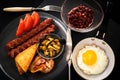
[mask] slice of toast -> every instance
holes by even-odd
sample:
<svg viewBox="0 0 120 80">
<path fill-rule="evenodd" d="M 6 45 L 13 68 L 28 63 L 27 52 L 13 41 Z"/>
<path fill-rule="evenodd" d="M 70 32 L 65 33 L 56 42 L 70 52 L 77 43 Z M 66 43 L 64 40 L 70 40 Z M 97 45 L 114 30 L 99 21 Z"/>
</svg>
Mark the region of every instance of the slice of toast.
<svg viewBox="0 0 120 80">
<path fill-rule="evenodd" d="M 26 49 L 20 53 L 15 57 L 15 61 L 17 69 L 18 69 L 20 75 L 21 74 L 26 73 L 32 61 L 32 60 L 36 53 L 37 48 L 37 44 L 35 44 L 31 46 Z"/>
</svg>

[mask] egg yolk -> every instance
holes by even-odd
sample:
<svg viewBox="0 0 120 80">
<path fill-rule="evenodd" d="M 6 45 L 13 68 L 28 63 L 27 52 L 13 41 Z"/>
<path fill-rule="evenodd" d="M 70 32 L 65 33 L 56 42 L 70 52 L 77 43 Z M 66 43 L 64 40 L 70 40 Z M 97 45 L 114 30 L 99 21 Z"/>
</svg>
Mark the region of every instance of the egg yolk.
<svg viewBox="0 0 120 80">
<path fill-rule="evenodd" d="M 96 53 L 92 50 L 87 50 L 84 54 L 83 52 L 82 58 L 84 59 L 82 59 L 85 64 L 88 65 L 92 65 L 96 63 L 97 59 Z"/>
</svg>

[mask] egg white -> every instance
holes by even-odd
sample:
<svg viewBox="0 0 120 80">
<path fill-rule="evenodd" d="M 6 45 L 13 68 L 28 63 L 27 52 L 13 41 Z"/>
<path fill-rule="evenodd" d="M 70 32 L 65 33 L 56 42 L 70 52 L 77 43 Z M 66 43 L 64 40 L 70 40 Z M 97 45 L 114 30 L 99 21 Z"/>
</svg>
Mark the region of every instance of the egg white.
<svg viewBox="0 0 120 80">
<path fill-rule="evenodd" d="M 83 70 L 84 73 L 89 74 L 98 74 L 103 72 L 108 64 L 108 60 L 107 55 L 106 55 L 104 50 L 99 47 L 95 45 L 86 45 L 85 47 L 80 50 L 79 51 L 77 58 L 77 62 L 78 66 L 81 70 Z M 88 50 L 92 50 L 96 53 L 97 59 L 96 63 L 92 65 L 88 65 L 84 64 L 84 63 L 82 59 L 83 52 L 84 53 Z"/>
</svg>

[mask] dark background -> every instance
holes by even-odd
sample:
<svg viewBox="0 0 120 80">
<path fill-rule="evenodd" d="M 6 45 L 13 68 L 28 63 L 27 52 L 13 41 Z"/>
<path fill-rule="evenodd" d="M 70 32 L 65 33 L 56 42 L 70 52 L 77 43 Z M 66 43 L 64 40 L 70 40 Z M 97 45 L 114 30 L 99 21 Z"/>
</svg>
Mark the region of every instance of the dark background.
<svg viewBox="0 0 120 80">
<path fill-rule="evenodd" d="M 111 0 L 113 3 L 112 11 L 110 15 L 110 20 L 108 24 L 109 27 L 107 29 L 105 40 L 112 48 L 115 54 L 115 66 L 113 71 L 110 75 L 110 76 L 105 79 L 108 80 L 112 80 L 117 78 L 118 80 L 119 78 L 119 76 L 116 76 L 120 74 L 119 69 L 120 65 L 119 67 L 119 63 L 120 59 L 119 61 L 120 44 L 120 13 L 119 9 L 120 7 L 119 0 Z M 5 7 L 20 6 L 30 6 L 34 7 L 43 6 L 49 4 L 51 4 L 61 6 L 63 1 L 65 0 L 43 0 L 45 1 L 41 0 L 1 0 L 0 3 L 0 32 L 2 32 L 2 31 L 9 22 L 13 20 L 17 17 L 22 15 L 26 13 L 27 12 L 15 13 L 10 13 L 4 12 L 1 10 Z M 76 43 L 80 40 L 82 40 L 82 39 L 87 37 L 94 36 L 97 30 L 87 33 L 83 34 L 81 33 L 77 33 L 72 31 L 73 43 L 73 47 L 74 47 Z M 65 80 L 69 79 L 67 77 L 67 66 L 64 71 L 63 69 L 63 72 L 59 75 L 58 76 L 58 77 L 54 79 L 57 80 L 55 79 L 59 80 Z M 73 67 L 72 65 L 71 69 L 72 80 L 82 80 L 82 78 L 77 75 L 73 68 Z M 9 80 L 3 73 L 0 69 L 0 80 Z M 107 0 L 98 0 L 98 1 L 102 6 L 104 10 L 105 5 Z M 49 13 L 61 19 L 60 17 L 60 13 L 52 12 L 47 12 Z M 75 35 L 78 35 L 77 38 Z M 80 37 L 79 39 L 78 37 L 79 35 Z"/>
</svg>

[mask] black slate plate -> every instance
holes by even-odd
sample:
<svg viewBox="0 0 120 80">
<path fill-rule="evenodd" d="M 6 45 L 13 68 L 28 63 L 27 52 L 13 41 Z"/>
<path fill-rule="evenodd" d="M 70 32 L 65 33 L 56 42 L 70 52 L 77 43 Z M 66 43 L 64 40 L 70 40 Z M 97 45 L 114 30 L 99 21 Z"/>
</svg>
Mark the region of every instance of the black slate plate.
<svg viewBox="0 0 120 80">
<path fill-rule="evenodd" d="M 5 48 L 5 44 L 9 41 L 15 38 L 16 37 L 15 35 L 16 31 L 20 18 L 25 16 L 26 15 L 21 15 L 23 16 L 20 16 L 9 23 L 2 32 L 0 36 L 0 66 L 4 73 L 10 78 L 14 80 L 51 80 L 53 79 L 62 72 L 62 70 L 66 67 L 67 63 L 65 59 L 66 57 L 66 47 L 63 52 L 63 53 L 59 58 L 55 59 L 55 66 L 53 70 L 49 73 L 45 74 L 40 72 L 33 74 L 28 71 L 27 72 L 26 74 L 20 75 L 19 74 L 17 69 L 15 63 L 14 59 L 12 59 L 8 56 L 8 52 Z M 57 18 L 52 15 L 48 14 L 49 13 L 40 12 L 39 13 L 41 17 L 41 21 L 45 19 L 46 18 L 52 18 L 54 23 L 57 27 L 56 31 L 55 32 L 55 33 L 60 35 L 61 36 L 66 39 L 66 32 L 67 28 L 60 19 Z"/>
</svg>

